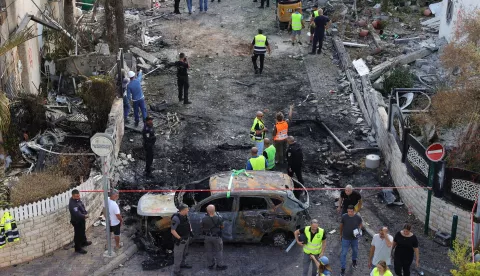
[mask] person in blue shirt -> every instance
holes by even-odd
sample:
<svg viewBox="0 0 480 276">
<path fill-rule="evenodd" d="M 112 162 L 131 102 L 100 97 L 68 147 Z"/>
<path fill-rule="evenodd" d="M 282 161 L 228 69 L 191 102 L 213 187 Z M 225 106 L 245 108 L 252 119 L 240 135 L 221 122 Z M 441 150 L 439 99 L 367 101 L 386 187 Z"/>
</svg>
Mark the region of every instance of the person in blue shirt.
<svg viewBox="0 0 480 276">
<path fill-rule="evenodd" d="M 132 71 L 128 71 L 128 76 L 130 80 L 127 87 L 127 99 L 128 101 L 132 100 L 133 104 L 133 108 L 135 121 L 135 126 L 139 126 L 139 116 L 138 112 L 140 108 L 141 109 L 143 120 L 144 122 L 147 116 L 147 113 L 144 96 L 141 85 L 142 77 L 142 71 L 139 71 L 138 75 L 139 76 L 135 77 L 136 74 Z"/>
<path fill-rule="evenodd" d="M 254 147 L 252 147 L 251 152 L 251 158 L 247 161 L 246 166 L 246 170 L 254 170 L 265 171 L 265 170 L 268 166 L 268 162 L 266 158 L 262 155 L 258 155 L 258 148 Z"/>
</svg>

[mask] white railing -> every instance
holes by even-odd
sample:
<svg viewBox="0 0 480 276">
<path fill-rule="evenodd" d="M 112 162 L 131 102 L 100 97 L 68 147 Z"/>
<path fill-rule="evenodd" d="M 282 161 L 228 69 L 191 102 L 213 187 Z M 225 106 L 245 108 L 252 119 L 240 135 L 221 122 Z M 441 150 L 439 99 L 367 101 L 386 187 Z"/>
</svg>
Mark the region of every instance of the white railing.
<svg viewBox="0 0 480 276">
<path fill-rule="evenodd" d="M 35 217 L 47 215 L 60 209 L 62 209 L 68 206 L 71 197 L 71 193 L 73 189 L 82 190 L 93 190 L 95 187 L 95 183 L 99 180 L 100 176 L 92 176 L 85 182 L 76 187 L 69 190 L 63 193 L 43 200 L 17 207 L 13 208 L 0 210 L 0 217 L 3 216 L 3 213 L 8 211 L 14 217 L 17 222 Z"/>
</svg>

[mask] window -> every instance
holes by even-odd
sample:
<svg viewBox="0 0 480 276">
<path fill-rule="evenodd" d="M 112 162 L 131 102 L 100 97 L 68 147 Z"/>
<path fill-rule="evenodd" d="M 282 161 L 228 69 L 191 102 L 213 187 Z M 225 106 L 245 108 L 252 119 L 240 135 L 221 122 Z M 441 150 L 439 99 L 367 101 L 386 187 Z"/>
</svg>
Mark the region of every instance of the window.
<svg viewBox="0 0 480 276">
<path fill-rule="evenodd" d="M 241 197 L 240 200 L 240 204 L 239 211 L 256 210 L 263 210 L 268 208 L 267 203 L 265 199 L 260 197 Z"/>
<path fill-rule="evenodd" d="M 447 8 L 446 13 L 446 20 L 447 24 L 450 24 L 453 16 L 454 5 L 453 0 L 448 0 Z"/>
<path fill-rule="evenodd" d="M 277 198 L 270 198 L 274 206 L 277 206 L 282 204 L 283 202 L 283 201 Z"/>
<path fill-rule="evenodd" d="M 223 198 L 218 198 L 206 203 L 200 208 L 200 212 L 206 212 L 206 210 L 207 206 L 211 204 L 215 206 L 215 210 L 218 212 L 230 212 L 232 211 L 233 203 L 234 198 L 230 197 L 231 198 L 225 198 L 227 197 Z"/>
</svg>

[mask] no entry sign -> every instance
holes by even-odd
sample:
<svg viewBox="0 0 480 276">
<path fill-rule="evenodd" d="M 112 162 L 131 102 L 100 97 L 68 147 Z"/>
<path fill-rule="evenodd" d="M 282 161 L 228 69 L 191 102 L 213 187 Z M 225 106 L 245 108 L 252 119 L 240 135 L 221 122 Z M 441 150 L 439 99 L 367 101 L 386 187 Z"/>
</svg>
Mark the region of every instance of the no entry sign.
<svg viewBox="0 0 480 276">
<path fill-rule="evenodd" d="M 431 145 L 426 149 L 426 157 L 430 160 L 434 162 L 438 162 L 438 161 L 442 160 L 445 154 L 445 149 L 443 145 L 439 143 L 435 143 Z"/>
</svg>

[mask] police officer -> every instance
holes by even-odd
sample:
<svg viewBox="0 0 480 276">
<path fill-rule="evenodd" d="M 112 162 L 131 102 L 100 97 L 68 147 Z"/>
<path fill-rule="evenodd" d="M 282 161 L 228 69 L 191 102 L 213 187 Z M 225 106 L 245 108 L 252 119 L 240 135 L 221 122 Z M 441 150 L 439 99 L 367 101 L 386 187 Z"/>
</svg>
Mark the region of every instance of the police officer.
<svg viewBox="0 0 480 276">
<path fill-rule="evenodd" d="M 295 174 L 299 182 L 303 184 L 304 182 L 302 175 L 303 155 L 302 149 L 300 146 L 295 140 L 293 136 L 288 136 L 287 139 L 288 147 L 287 152 L 288 174 L 291 177 Z"/>
<path fill-rule="evenodd" d="M 151 171 L 151 167 L 153 162 L 153 157 L 154 147 L 156 140 L 155 132 L 153 126 L 153 118 L 149 116 L 147 116 L 142 132 L 144 149 L 145 149 L 146 162 L 146 166 L 145 171 L 147 177 L 152 177 Z"/>
<path fill-rule="evenodd" d="M 181 276 L 181 268 L 189 269 L 193 267 L 186 263 L 186 255 L 188 250 L 189 244 L 189 240 L 192 232 L 190 223 L 188 217 L 188 213 L 189 209 L 187 205 L 182 203 L 178 208 L 179 211 L 172 216 L 171 221 L 172 219 L 171 233 L 173 237 L 174 241 L 174 276 Z"/>
<path fill-rule="evenodd" d="M 269 55 L 271 53 L 271 49 L 267 40 L 267 38 L 264 34 L 263 36 L 263 32 L 260 28 L 257 35 L 254 38 L 251 45 L 250 46 L 250 52 L 252 56 L 252 60 L 255 72 L 255 74 L 262 74 L 264 63 L 265 54 L 268 50 Z M 260 58 L 260 68 L 258 68 L 257 63 L 257 59 Z"/>
<path fill-rule="evenodd" d="M 297 244 L 301 246 L 304 252 L 303 259 L 303 272 L 302 276 L 307 276 L 310 266 L 312 266 L 312 271 L 311 276 L 317 276 L 317 269 L 315 263 L 311 258 L 311 255 L 315 256 L 315 258 L 324 255 L 326 244 L 326 235 L 324 229 L 320 228 L 317 219 L 312 219 L 310 226 L 305 227 L 295 231 L 294 234 Z M 302 235 L 303 241 L 300 238 Z"/>
<path fill-rule="evenodd" d="M 88 214 L 83 203 L 80 199 L 80 193 L 76 188 L 72 192 L 72 196 L 69 202 L 69 209 L 71 216 L 71 223 L 74 228 L 74 236 L 75 252 L 82 254 L 86 254 L 88 252 L 81 247 L 92 245 L 92 242 L 87 240 L 85 232 L 86 224 L 85 220 L 88 218 Z"/>
<path fill-rule="evenodd" d="M 207 212 L 206 216 L 202 219 L 201 226 L 202 232 L 205 237 L 204 243 L 205 247 L 206 254 L 208 266 L 209 269 L 214 269 L 216 260 L 216 270 L 223 270 L 227 269 L 227 265 L 223 265 L 223 249 L 222 230 L 224 227 L 223 223 L 223 219 L 215 212 L 215 205 L 207 205 Z"/>
</svg>

